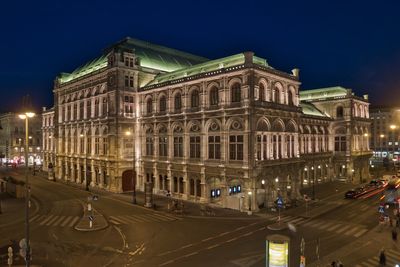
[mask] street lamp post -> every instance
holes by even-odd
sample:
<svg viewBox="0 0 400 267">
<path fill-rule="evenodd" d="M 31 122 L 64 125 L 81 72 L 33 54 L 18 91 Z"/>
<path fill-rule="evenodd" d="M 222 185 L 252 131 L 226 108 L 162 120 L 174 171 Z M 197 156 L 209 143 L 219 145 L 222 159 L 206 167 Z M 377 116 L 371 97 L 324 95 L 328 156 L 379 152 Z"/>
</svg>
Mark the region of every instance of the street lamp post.
<svg viewBox="0 0 400 267">
<path fill-rule="evenodd" d="M 248 191 L 249 201 L 249 206 L 248 211 L 249 209 L 248 214 L 250 215 L 251 214 L 251 210 L 252 200 L 251 202 L 252 195 L 252 191 Z"/>
<path fill-rule="evenodd" d="M 313 179 L 312 192 L 312 200 L 315 200 L 315 175 L 314 166 L 311 167 Z"/>
<path fill-rule="evenodd" d="M 395 130 L 397 129 L 397 125 L 390 125 L 390 129 L 392 130 L 392 150 L 393 152 L 392 161 L 394 165 L 395 161 L 394 163 L 395 148 L 395 136 L 394 138 L 395 134 Z"/>
<path fill-rule="evenodd" d="M 85 153 L 85 190 L 88 191 L 89 191 L 88 174 L 88 163 L 87 165 L 88 158 L 87 160 L 88 148 L 90 146 L 86 145 L 87 146 L 83 145 L 83 146 Z M 81 143 L 83 139 L 83 143 L 84 142 L 83 137 L 84 139 L 84 135 L 80 133 Z"/>
<path fill-rule="evenodd" d="M 35 117 L 33 116 L 36 115 L 32 112 L 25 112 L 24 114 L 20 114 L 19 117 L 24 120 L 25 120 L 25 154 L 25 165 L 26 169 L 25 170 L 25 224 L 26 246 L 26 256 L 25 254 L 26 266 L 29 267 L 30 265 L 30 246 L 29 225 L 29 212 L 30 192 L 29 183 L 28 172 L 29 174 L 28 165 L 28 160 L 29 138 L 29 132 L 28 134 L 29 126 L 29 118 Z"/>
<path fill-rule="evenodd" d="M 137 204 L 136 197 L 136 189 L 135 172 L 135 152 L 133 148 L 132 155 L 132 204 Z M 132 134 L 133 139 L 132 140 L 132 149 L 134 146 L 134 141 L 135 143 L 134 134 L 131 133 L 131 131 L 127 131 L 126 134 L 128 136 L 130 136 Z"/>
<path fill-rule="evenodd" d="M 267 199 L 266 184 L 264 179 L 261 181 L 264 189 L 264 193 L 265 203 L 264 201 L 265 205 L 264 205 L 267 211 L 268 208 L 267 201 Z"/>
</svg>

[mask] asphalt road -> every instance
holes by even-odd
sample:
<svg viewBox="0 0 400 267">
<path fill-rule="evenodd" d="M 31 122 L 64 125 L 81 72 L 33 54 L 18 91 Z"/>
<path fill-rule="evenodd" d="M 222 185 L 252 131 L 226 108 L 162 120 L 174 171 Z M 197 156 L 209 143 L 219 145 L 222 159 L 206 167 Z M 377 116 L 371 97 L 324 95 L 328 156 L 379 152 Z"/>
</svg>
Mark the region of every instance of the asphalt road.
<svg viewBox="0 0 400 267">
<path fill-rule="evenodd" d="M 39 212 L 31 218 L 31 235 L 33 255 L 33 262 L 45 266 L 192 266 L 265 266 L 265 237 L 273 232 L 266 227 L 275 222 L 276 218 L 256 217 L 219 218 L 213 217 L 195 218 L 157 212 L 131 204 L 112 194 L 100 194 L 100 199 L 94 203 L 94 208 L 107 218 L 109 225 L 106 229 L 94 232 L 81 232 L 74 230 L 73 226 L 83 214 L 83 205 L 90 193 L 58 182 L 53 182 L 31 175 L 32 194 L 37 201 Z M 352 242 L 364 235 L 377 224 L 377 196 L 366 199 L 348 200 L 343 199 L 343 192 L 332 192 L 332 188 L 320 188 L 318 194 L 321 214 L 313 218 L 306 218 L 301 210 L 294 209 L 283 212 L 282 223 L 290 222 L 297 228 L 296 233 L 285 229 L 284 233 L 291 237 L 290 251 L 291 255 L 291 266 L 298 266 L 300 254 L 300 239 L 304 238 L 307 263 L 317 262 L 316 248 L 318 243 L 319 256 L 322 257 Z M 11 239 L 20 240 L 24 234 L 24 226 L 22 221 L 0 229 L 0 240 Z M 0 170 L 2 176 L 9 175 L 23 179 L 23 169 L 4 169 Z M 318 208 L 310 206 L 310 211 Z"/>
</svg>

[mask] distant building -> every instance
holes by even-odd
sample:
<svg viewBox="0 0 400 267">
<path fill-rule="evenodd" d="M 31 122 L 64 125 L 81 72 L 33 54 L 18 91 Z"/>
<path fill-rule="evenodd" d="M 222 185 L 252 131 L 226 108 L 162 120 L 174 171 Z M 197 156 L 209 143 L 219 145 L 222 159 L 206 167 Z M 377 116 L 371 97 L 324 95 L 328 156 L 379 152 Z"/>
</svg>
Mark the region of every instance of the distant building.
<svg viewBox="0 0 400 267">
<path fill-rule="evenodd" d="M 25 147 L 25 121 L 19 118 L 18 114 L 12 113 L 5 113 L 0 115 L 0 157 L 2 162 L 17 163 L 21 163 L 25 162 L 25 155 L 24 151 Z M 29 127 L 28 131 L 29 137 L 28 163 L 40 165 L 42 161 L 42 153 L 41 149 L 42 145 L 41 126 L 40 128 L 41 120 L 40 116 L 36 115 L 35 117 L 29 119 Z"/>
<path fill-rule="evenodd" d="M 55 79 L 54 138 L 56 146 L 55 174 L 57 178 L 80 184 L 115 192 L 132 191 L 134 182 L 138 190 L 144 190 L 145 183 L 152 182 L 154 194 L 165 194 L 169 191 L 172 197 L 196 202 L 209 203 L 235 209 L 255 210 L 264 205 L 271 205 L 279 194 L 287 201 L 300 197 L 299 188 L 341 177 L 354 182 L 369 178 L 368 167 L 369 150 L 368 145 L 369 120 L 368 100 L 354 95 L 351 90 L 338 87 L 299 92 L 300 83 L 298 70 L 287 73 L 272 68 L 265 59 L 256 56 L 250 51 L 215 60 L 210 60 L 183 52 L 134 39 L 127 38 L 107 49 L 102 56 L 69 73 L 64 73 Z"/>
<path fill-rule="evenodd" d="M 370 132 L 370 120 L 368 96 L 358 97 L 351 90 L 338 86 L 337 87 L 323 88 L 312 90 L 300 91 L 300 97 L 301 101 L 313 103 L 316 107 L 324 113 L 329 115 L 333 120 L 330 124 L 329 129 L 331 137 L 331 149 L 333 153 L 332 161 L 335 175 L 337 177 L 345 177 L 354 182 L 362 182 L 362 179 L 369 179 L 369 158 L 373 155 L 369 148 Z"/>
<path fill-rule="evenodd" d="M 385 158 L 390 161 L 398 162 L 399 158 L 399 147 L 400 114 L 400 108 L 398 107 L 377 106 L 370 109 L 371 117 L 371 148 L 373 152 L 375 164 L 376 163 L 382 162 Z"/>
<path fill-rule="evenodd" d="M 55 112 L 54 109 L 55 108 L 47 109 L 44 106 L 42 113 L 42 132 L 43 144 L 42 148 L 43 154 L 43 170 L 49 171 L 49 169 L 53 169 L 56 161 L 56 146 L 54 136 L 55 136 L 54 117 Z"/>
</svg>

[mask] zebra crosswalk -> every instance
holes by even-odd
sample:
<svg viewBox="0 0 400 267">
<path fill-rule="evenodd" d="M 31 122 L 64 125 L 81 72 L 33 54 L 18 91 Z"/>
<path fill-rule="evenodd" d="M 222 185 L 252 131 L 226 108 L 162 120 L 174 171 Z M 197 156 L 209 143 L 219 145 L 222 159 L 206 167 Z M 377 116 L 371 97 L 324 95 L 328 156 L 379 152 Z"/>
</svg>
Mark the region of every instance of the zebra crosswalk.
<svg viewBox="0 0 400 267">
<path fill-rule="evenodd" d="M 145 213 L 147 214 L 135 215 L 127 215 L 109 216 L 109 221 L 114 224 L 116 225 L 125 224 L 142 223 L 151 222 L 165 222 L 170 221 L 181 220 L 181 218 L 166 214 L 154 213 Z"/>
<path fill-rule="evenodd" d="M 386 259 L 386 266 L 395 266 L 400 263 L 400 252 L 393 250 L 387 250 L 385 251 Z M 359 264 L 355 265 L 355 267 L 374 267 L 378 266 L 379 262 L 379 255 L 375 255 L 377 256 L 368 259 Z"/>
<path fill-rule="evenodd" d="M 300 217 L 294 216 L 284 215 L 280 217 L 281 222 L 293 224 L 297 226 L 308 227 L 321 230 L 343 235 L 350 236 L 359 237 L 368 231 L 364 226 L 360 225 L 341 223 L 336 221 L 318 220 L 320 219 L 315 220 L 311 220 L 307 218 Z M 272 221 L 278 221 L 278 216 L 269 219 Z"/>
<path fill-rule="evenodd" d="M 30 223 L 36 224 L 40 226 L 61 227 L 73 227 L 78 221 L 80 217 L 78 216 L 48 215 L 43 215 L 37 214 L 30 218 Z"/>
</svg>

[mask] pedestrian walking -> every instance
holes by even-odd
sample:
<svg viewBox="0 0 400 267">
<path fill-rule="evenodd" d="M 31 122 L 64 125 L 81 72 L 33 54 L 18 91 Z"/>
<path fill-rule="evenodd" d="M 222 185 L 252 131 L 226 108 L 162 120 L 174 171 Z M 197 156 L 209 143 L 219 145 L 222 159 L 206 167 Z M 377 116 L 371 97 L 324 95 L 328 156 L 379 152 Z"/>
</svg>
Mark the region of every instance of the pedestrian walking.
<svg viewBox="0 0 400 267">
<path fill-rule="evenodd" d="M 337 267 L 336 261 L 332 261 L 331 266 L 332 267 Z"/>
<path fill-rule="evenodd" d="M 379 262 L 381 266 L 386 266 L 386 257 L 384 249 L 382 249 L 379 256 Z"/>
<path fill-rule="evenodd" d="M 396 228 L 393 228 L 392 231 L 392 239 L 393 241 L 397 241 L 397 233 Z"/>
</svg>

